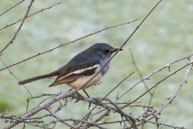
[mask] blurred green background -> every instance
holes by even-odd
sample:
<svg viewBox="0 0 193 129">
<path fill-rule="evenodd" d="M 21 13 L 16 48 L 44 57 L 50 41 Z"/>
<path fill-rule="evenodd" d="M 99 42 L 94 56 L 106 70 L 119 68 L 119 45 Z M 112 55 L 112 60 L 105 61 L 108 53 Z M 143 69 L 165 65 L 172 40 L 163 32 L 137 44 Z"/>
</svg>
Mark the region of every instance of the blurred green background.
<svg viewBox="0 0 193 129">
<path fill-rule="evenodd" d="M 134 0 L 116 0 L 112 1 L 92 0 L 78 0 L 50 1 L 35 1 L 30 12 L 31 13 L 39 10 L 57 2 L 63 3 L 53 8 L 27 19 L 26 20 L 20 32 L 12 45 L 1 56 L 7 65 L 14 63 L 30 56 L 49 49 L 61 44 L 72 40 L 108 26 L 125 22 L 131 21 L 137 18 L 141 20 L 157 1 L 142 0 L 138 1 Z M 150 73 L 155 69 L 160 67 L 170 62 L 191 54 L 193 45 L 193 1 L 191 0 L 163 0 L 161 4 L 145 22 L 124 48 L 124 51 L 118 54 L 111 63 L 111 69 L 103 79 L 100 86 L 90 88 L 86 91 L 93 97 L 103 97 L 107 92 L 127 75 L 135 70 L 129 54 L 129 49 L 131 49 L 134 55 L 139 68 L 143 75 Z M 108 30 L 72 44 L 68 45 L 44 55 L 15 66 L 10 69 L 21 80 L 30 77 L 50 72 L 55 70 L 63 65 L 75 55 L 89 46 L 97 42 L 107 42 L 113 46 L 118 47 L 123 43 L 140 21 L 135 22 L 135 23 Z M 170 105 L 161 113 L 160 121 L 167 124 L 191 129 L 193 126 L 193 100 L 192 87 L 193 81 L 191 72 L 186 86 L 181 90 L 180 94 L 171 105 Z M 17 80 L 6 70 L 0 72 L 0 113 L 2 114 L 7 110 L 7 114 L 19 114 L 25 112 L 26 104 L 26 99 L 30 96 L 22 86 L 17 85 Z M 174 93 L 183 79 L 185 69 L 183 71 L 169 79 L 159 86 L 155 93 L 152 105 L 159 109 Z M 53 80 L 47 79 L 28 84 L 27 86 L 34 96 L 44 93 L 58 93 L 61 89 L 64 91 L 70 88 L 64 85 L 52 88 L 47 87 Z M 28 5 L 30 1 L 26 1 L 11 11 L 0 17 L 0 28 L 24 16 Z M 88 110 L 84 102 L 70 104 L 64 109 L 60 115 L 65 118 L 81 118 Z M 20 24 L 17 24 L 4 30 L 0 31 L 0 49 L 2 49 L 12 37 Z M 117 90 L 111 94 L 110 98 L 114 100 L 118 92 L 121 93 L 130 86 L 140 79 L 136 73 L 130 78 Z M 139 85 L 123 98 L 122 101 L 128 101 L 137 97 L 145 91 L 144 85 Z M 168 74 L 168 70 L 164 70 L 147 82 L 148 86 L 151 86 Z M 4 11 L 20 0 L 11 1 L 3 0 L 0 3 L 0 12 Z M 131 108 L 126 110 L 136 115 L 143 112 L 143 109 L 137 108 Z M 142 99 L 138 101 L 142 104 L 147 105 L 148 94 Z M 180 66 L 186 64 L 187 60 L 172 67 L 171 72 Z M 30 108 L 36 105 L 41 100 L 32 100 L 30 103 Z M 105 127 L 113 129 L 121 128 L 119 124 L 115 125 L 110 125 Z M 146 129 L 155 128 L 151 123 L 145 126 Z M 0 126 L 4 127 L 7 123 L 0 119 Z M 107 117 L 103 120 L 110 120 L 116 119 Z M 64 128 L 63 125 L 58 124 L 57 128 Z M 27 126 L 27 129 L 33 129 L 36 127 Z M 0 67 L 3 68 L 3 64 L 0 63 Z M 21 125 L 14 128 L 21 128 Z"/>
</svg>

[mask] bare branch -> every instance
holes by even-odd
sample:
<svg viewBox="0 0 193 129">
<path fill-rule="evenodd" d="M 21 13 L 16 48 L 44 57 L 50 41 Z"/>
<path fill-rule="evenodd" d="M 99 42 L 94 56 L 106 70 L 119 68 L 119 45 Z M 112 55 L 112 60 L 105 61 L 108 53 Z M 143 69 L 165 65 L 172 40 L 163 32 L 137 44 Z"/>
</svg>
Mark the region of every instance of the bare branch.
<svg viewBox="0 0 193 129">
<path fill-rule="evenodd" d="M 193 57 L 193 54 L 190 55 L 185 57 L 184 57 L 180 59 L 174 61 L 168 64 L 167 64 L 160 68 L 155 70 L 149 74 L 145 76 L 142 80 L 140 80 L 136 83 L 130 87 L 123 93 L 118 97 L 117 96 L 116 102 L 117 102 L 130 91 L 139 84 L 145 80 L 149 80 L 150 78 L 151 77 L 157 73 L 160 72 L 165 69 L 177 63 L 186 59 L 189 59 L 192 55 Z"/>
<path fill-rule="evenodd" d="M 132 49 L 129 50 L 132 61 L 134 66 L 136 70 L 139 75 L 140 79 L 141 79 L 143 84 L 147 91 L 148 89 L 149 91 L 149 89 L 146 83 L 145 84 L 145 80 L 143 80 L 143 76 L 138 67 L 136 63 L 135 59 L 131 50 Z M 153 97 L 153 93 L 152 95 L 151 91 L 148 92 L 150 96 L 150 100 L 148 105 L 151 105 L 151 98 Z"/>
<path fill-rule="evenodd" d="M 102 29 L 97 31 L 84 36 L 78 38 L 74 40 L 70 41 L 66 43 L 61 44 L 58 46 L 50 49 L 43 52 L 38 53 L 34 55 L 22 60 L 8 66 L 1 69 L 0 70 L 1 71 L 14 66 L 22 63 L 29 60 L 42 55 L 53 51 L 54 50 L 69 44 L 74 43 L 78 41 L 88 37 L 104 31 L 107 30 L 115 28 L 119 26 L 126 25 L 134 22 L 138 20 L 137 18 L 136 20 L 129 22 L 118 24 L 108 27 Z"/>
<path fill-rule="evenodd" d="M 21 0 L 21 1 L 17 3 L 11 7 L 7 9 L 7 10 L 0 14 L 1 17 L 3 15 L 14 8 L 26 0 Z"/>
<path fill-rule="evenodd" d="M 9 68 L 8 70 L 11 76 L 12 75 L 17 81 L 21 81 L 20 80 Z M 24 85 L 23 85 L 25 89 L 31 97 L 33 96 L 29 89 Z M 0 59 L 3 65 L 6 67 L 6 65 L 3 59 L 2 58 L 1 56 Z"/>
<path fill-rule="evenodd" d="M 64 121 L 60 118 L 57 116 L 56 115 L 49 107 L 46 107 L 46 109 L 50 114 L 52 116 L 57 119 L 57 120 L 61 122 L 69 127 L 74 128 L 72 129 L 77 129 L 75 126 L 68 123 Z"/>
<path fill-rule="evenodd" d="M 2 53 L 2 52 L 6 50 L 9 46 L 10 45 L 12 44 L 15 39 L 17 35 L 21 29 L 26 18 L 29 12 L 34 1 L 35 0 L 31 0 L 31 1 L 26 12 L 22 21 L 17 30 L 12 38 L 5 46 L 6 47 L 2 47 L 4 48 L 0 51 L 0 56 Z"/>
<path fill-rule="evenodd" d="M 27 16 L 25 19 L 29 18 L 30 17 L 40 13 L 47 10 L 52 8 L 62 3 L 59 2 L 57 3 L 56 3 L 52 5 L 48 6 L 50 7 L 44 8 L 38 11 L 28 15 Z M 0 27 L 0 31 L 1 31 L 16 24 L 22 21 L 24 18 L 22 18 L 16 21 L 1 28 Z"/>
<path fill-rule="evenodd" d="M 135 102 L 141 98 L 148 93 L 148 92 L 156 87 L 161 83 L 173 75 L 177 73 L 183 69 L 190 65 L 192 65 L 192 63 L 189 63 L 185 65 L 180 68 L 167 76 L 158 82 L 153 86 L 150 88 L 148 89 L 150 90 L 148 90 L 132 101 L 121 108 L 122 109 Z"/>
</svg>

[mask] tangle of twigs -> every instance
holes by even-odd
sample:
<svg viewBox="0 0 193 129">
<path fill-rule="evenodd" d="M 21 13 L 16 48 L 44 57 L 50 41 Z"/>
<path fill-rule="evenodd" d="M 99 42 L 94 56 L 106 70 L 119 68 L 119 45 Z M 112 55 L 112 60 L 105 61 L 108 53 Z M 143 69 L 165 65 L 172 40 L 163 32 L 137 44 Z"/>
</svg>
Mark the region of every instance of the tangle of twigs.
<svg viewBox="0 0 193 129">
<path fill-rule="evenodd" d="M 117 97 L 113 100 L 108 98 L 108 96 L 117 90 L 127 79 L 132 77 L 135 72 L 131 72 L 126 76 L 116 85 L 103 96 L 99 98 L 89 97 L 85 97 L 76 92 L 81 89 L 71 90 L 59 93 L 51 94 L 43 94 L 35 96 L 24 86 L 26 90 L 30 95 L 31 97 L 27 99 L 28 104 L 27 105 L 26 110 L 23 114 L 15 115 L 8 115 L 7 113 L 0 115 L 0 119 L 7 120 L 11 122 L 3 128 L 5 129 L 9 129 L 14 127 L 19 124 L 24 123 L 23 129 L 28 125 L 40 128 L 50 129 L 55 128 L 58 123 L 60 123 L 67 127 L 74 129 L 86 129 L 92 127 L 101 129 L 105 129 L 106 125 L 120 124 L 121 128 L 130 129 L 130 128 L 137 129 L 141 126 L 142 128 L 146 123 L 155 125 L 157 129 L 161 126 L 176 129 L 182 129 L 185 127 L 179 127 L 173 126 L 169 124 L 160 122 L 159 119 L 163 110 L 167 108 L 174 101 L 184 85 L 188 82 L 188 77 L 191 70 L 193 66 L 193 54 L 180 59 L 178 59 L 155 70 L 144 77 L 139 68 L 135 59 L 134 54 L 130 51 L 131 59 L 136 72 L 140 78 L 136 83 L 130 86 L 122 93 L 117 93 Z M 165 102 L 158 109 L 152 105 L 152 100 L 154 97 L 155 91 L 158 86 L 166 80 L 172 77 L 176 74 L 183 71 L 185 68 L 184 77 L 178 87 L 175 93 Z M 5 66 L 7 65 L 1 57 L 1 61 L 4 66 L 0 71 L 7 69 L 12 76 L 16 79 L 19 80 L 18 78 L 9 68 L 47 53 L 64 46 L 96 34 L 101 32 L 107 30 L 132 23 L 138 20 L 137 19 L 130 22 L 123 23 L 110 26 L 68 42 L 61 44 L 58 46 L 45 51 L 41 52 L 22 60 L 10 65 Z M 70 100 L 75 100 L 77 105 L 80 101 L 81 102 L 92 104 L 91 109 L 81 117 L 79 119 L 62 117 L 59 115 L 61 111 L 67 107 L 71 102 Z M 31 0 L 29 5 L 23 18 L 13 23 L 7 25 L 0 29 L 0 31 L 5 29 L 19 22 L 21 22 L 13 37 L 11 39 L 0 51 L 0 55 L 2 56 L 2 54 L 14 41 L 22 27 L 26 18 L 28 18 L 51 8 L 61 3 L 54 4 L 46 8 L 40 10 L 32 14 L 28 15 L 34 1 L 35 0 Z M 121 45 L 119 49 L 123 48 L 134 35 L 137 31 L 143 24 L 146 20 L 158 6 L 162 0 L 159 0 L 141 21 L 137 26 Z M 126 100 L 121 99 L 128 94 L 132 90 L 141 84 L 145 85 L 146 91 L 134 99 L 125 101 Z M 150 87 L 146 84 L 146 80 L 150 80 L 150 76 L 151 77 L 161 72 L 164 69 L 168 69 L 170 73 L 169 74 L 161 79 Z M 131 108 L 137 108 L 144 110 L 137 116 L 127 111 Z M 189 62 L 185 62 L 181 67 L 177 69 L 172 72 L 170 72 L 170 67 L 171 67 L 186 60 L 187 58 Z M 33 106 L 33 108 L 29 109 L 28 105 L 31 99 L 41 99 L 38 104 Z M 140 104 L 139 100 L 149 93 L 150 97 L 147 104 Z M 9 11 L 26 0 L 22 0 L 2 13 L 0 15 L 4 15 Z M 113 120 L 108 120 L 104 121 L 105 117 L 109 117 L 113 114 L 115 114 L 119 117 Z M 112 60 L 118 53 L 120 51 L 117 51 L 106 64 Z M 46 111 L 44 115 L 38 113 L 42 111 Z M 49 120 L 45 122 L 44 119 L 48 118 L 49 116 Z M 85 84 L 85 85 L 91 81 L 95 76 Z M 59 105 L 53 108 L 55 104 Z"/>
</svg>

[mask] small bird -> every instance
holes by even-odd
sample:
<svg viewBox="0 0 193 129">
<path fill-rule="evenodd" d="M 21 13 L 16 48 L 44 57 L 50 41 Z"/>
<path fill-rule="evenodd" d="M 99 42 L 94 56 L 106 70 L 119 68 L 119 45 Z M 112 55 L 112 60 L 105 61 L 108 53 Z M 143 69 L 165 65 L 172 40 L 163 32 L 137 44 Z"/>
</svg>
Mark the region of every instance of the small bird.
<svg viewBox="0 0 193 129">
<path fill-rule="evenodd" d="M 53 72 L 46 74 L 34 77 L 18 82 L 19 86 L 20 85 L 32 82 L 38 80 L 56 76 L 57 77 L 55 80 L 49 87 L 52 87 L 61 84 L 65 83 L 72 87 L 74 89 L 80 88 L 85 89 L 97 83 L 105 74 L 108 70 L 110 65 L 109 62 L 103 69 L 103 67 L 108 61 L 113 53 L 117 51 L 123 49 L 114 48 L 108 44 L 104 43 L 96 43 L 85 50 L 81 52 L 75 56 L 66 64 L 57 70 Z M 97 75 L 97 76 L 93 78 L 99 71 L 101 72 Z M 91 80 L 89 79 L 94 78 Z"/>
</svg>

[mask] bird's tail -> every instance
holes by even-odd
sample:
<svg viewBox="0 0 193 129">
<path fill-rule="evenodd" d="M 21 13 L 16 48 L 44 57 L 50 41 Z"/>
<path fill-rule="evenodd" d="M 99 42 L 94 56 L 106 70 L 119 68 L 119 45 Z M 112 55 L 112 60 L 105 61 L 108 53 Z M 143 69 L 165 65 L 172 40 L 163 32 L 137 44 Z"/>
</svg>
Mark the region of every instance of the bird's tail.
<svg viewBox="0 0 193 129">
<path fill-rule="evenodd" d="M 34 77 L 24 80 L 18 82 L 19 85 L 21 85 L 35 81 L 42 79 L 44 79 L 50 77 L 57 76 L 59 74 L 58 71 L 57 71 L 47 74 L 42 75 Z"/>
</svg>

